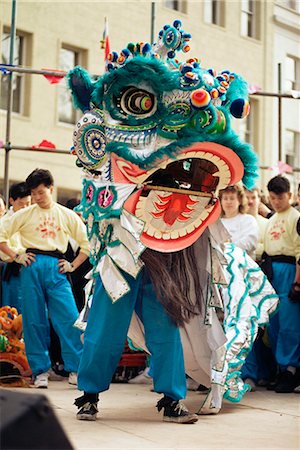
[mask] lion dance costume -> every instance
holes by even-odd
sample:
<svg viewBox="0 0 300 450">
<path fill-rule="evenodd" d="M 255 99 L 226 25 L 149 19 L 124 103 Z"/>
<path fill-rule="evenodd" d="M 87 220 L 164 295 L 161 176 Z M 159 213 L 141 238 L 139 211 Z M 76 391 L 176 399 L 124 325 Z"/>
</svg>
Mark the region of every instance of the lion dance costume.
<svg viewBox="0 0 300 450">
<path fill-rule="evenodd" d="M 221 224 L 216 222 L 220 214 L 220 206 L 215 192 L 241 180 L 247 188 L 253 187 L 257 174 L 257 158 L 249 145 L 240 141 L 230 126 L 231 116 L 243 119 L 249 112 L 247 83 L 238 75 L 227 70 L 217 73 L 212 69 L 203 69 L 196 57 L 181 63 L 176 59 L 178 52 L 188 52 L 191 35 L 182 30 L 181 21 L 175 20 L 172 26 L 167 25 L 160 31 L 157 43 L 151 45 L 147 43 L 130 44 L 118 54 L 114 52 L 109 55 L 104 75 L 95 80 L 82 68 L 76 67 L 67 76 L 75 105 L 85 113 L 74 130 L 74 152 L 77 156 L 77 165 L 83 168 L 83 194 L 79 209 L 86 221 L 91 250 L 93 296 L 84 337 L 84 349 L 78 374 L 78 386 L 85 394 L 76 400 L 79 419 L 95 420 L 97 412 L 98 393 L 107 390 L 121 355 L 129 328 L 129 336 L 138 347 L 147 349 L 151 355 L 154 390 L 165 395 L 157 404 L 158 410 L 164 409 L 164 420 L 188 423 L 198 420 L 180 402 L 186 395 L 186 373 L 199 382 L 212 388 L 200 412 L 219 412 L 224 392 L 228 390 L 226 381 L 230 376 L 232 393 L 240 380 L 231 382 L 242 363 L 241 348 L 245 343 L 250 347 L 249 332 L 241 345 L 232 335 L 231 341 L 235 343 L 235 369 L 230 371 L 226 362 L 227 338 L 215 311 L 223 306 L 218 285 L 226 283 L 224 267 L 228 264 L 219 247 L 225 237 Z M 233 397 L 240 397 L 245 388 L 238 387 Z"/>
</svg>

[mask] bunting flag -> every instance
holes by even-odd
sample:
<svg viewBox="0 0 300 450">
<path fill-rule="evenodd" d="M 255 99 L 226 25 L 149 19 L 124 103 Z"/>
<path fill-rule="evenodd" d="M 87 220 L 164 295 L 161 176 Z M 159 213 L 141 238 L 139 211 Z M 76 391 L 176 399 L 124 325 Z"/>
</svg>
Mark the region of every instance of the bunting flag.
<svg viewBox="0 0 300 450">
<path fill-rule="evenodd" d="M 105 17 L 105 21 L 103 33 L 103 37 L 101 41 L 101 48 L 104 49 L 104 56 L 105 62 L 108 58 L 108 56 L 110 52 L 110 46 L 108 28 L 108 22 L 107 17 Z"/>
<path fill-rule="evenodd" d="M 62 72 L 62 74 L 53 75 L 43 74 L 44 77 L 48 80 L 50 84 L 57 84 L 63 79 L 66 74 L 66 72 L 62 70 L 54 69 L 46 69 L 44 68 L 40 70 L 44 70 L 51 71 L 53 70 L 53 72 Z"/>
<path fill-rule="evenodd" d="M 250 94 L 254 94 L 261 91 L 262 89 L 259 85 L 253 84 L 249 83 L 251 84 L 248 84 L 248 93 Z"/>
<path fill-rule="evenodd" d="M 56 148 L 55 144 L 47 140 L 43 139 L 38 145 L 32 145 L 31 148 L 49 148 L 56 149 Z"/>
<path fill-rule="evenodd" d="M 277 175 L 281 175 L 287 173 L 293 173 L 293 167 L 286 163 L 282 161 L 278 161 L 277 164 L 268 168 L 270 170 L 274 170 Z"/>
</svg>

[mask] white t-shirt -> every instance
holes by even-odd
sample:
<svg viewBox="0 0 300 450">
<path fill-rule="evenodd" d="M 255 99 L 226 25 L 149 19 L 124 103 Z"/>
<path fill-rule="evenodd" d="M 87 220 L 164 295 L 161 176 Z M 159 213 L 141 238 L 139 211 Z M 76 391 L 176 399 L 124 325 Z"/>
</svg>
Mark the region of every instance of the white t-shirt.
<svg viewBox="0 0 300 450">
<path fill-rule="evenodd" d="M 244 214 L 238 213 L 237 215 L 231 218 L 222 217 L 221 221 L 231 235 L 231 242 L 240 248 L 246 251 L 251 257 L 255 259 L 255 252 L 257 245 L 258 241 L 259 231 L 258 225 L 254 217 L 248 214 Z"/>
</svg>

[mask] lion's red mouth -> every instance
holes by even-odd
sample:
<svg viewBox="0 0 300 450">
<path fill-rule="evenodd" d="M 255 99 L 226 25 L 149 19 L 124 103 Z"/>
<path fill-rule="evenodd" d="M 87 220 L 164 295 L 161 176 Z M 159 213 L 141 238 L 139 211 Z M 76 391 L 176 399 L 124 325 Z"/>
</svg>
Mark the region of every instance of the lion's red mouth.
<svg viewBox="0 0 300 450">
<path fill-rule="evenodd" d="M 207 226 L 218 218 L 220 213 L 219 201 L 215 198 L 215 193 L 229 185 L 234 184 L 242 178 L 243 172 L 243 166 L 237 155 L 230 149 L 218 144 L 205 142 L 193 144 L 176 155 L 176 161 L 169 159 L 163 160 L 154 168 L 150 170 L 144 170 L 135 165 L 112 154 L 112 169 L 114 182 L 132 183 L 145 186 L 130 196 L 124 205 L 126 209 L 144 221 L 145 225 L 141 240 L 148 247 L 158 251 L 167 252 L 180 250 L 192 244 L 203 232 Z"/>
</svg>

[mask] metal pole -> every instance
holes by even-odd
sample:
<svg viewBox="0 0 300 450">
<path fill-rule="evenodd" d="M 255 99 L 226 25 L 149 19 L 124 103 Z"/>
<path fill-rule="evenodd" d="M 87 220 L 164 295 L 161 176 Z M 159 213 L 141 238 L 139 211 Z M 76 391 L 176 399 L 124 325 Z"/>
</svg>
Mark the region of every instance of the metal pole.
<svg viewBox="0 0 300 450">
<path fill-rule="evenodd" d="M 151 39 L 151 44 L 155 43 L 154 42 L 155 24 L 155 2 L 151 2 Z"/>
<path fill-rule="evenodd" d="M 13 98 L 13 90 L 12 92 L 13 84 L 13 72 L 9 72 L 8 78 L 7 109 L 6 131 L 5 148 L 5 159 L 4 182 L 4 197 L 8 206 L 9 200 L 9 153 L 11 149 L 10 144 L 11 115 L 12 110 Z M 14 59 L 14 48 L 16 32 L 16 26 L 15 22 L 16 14 L 16 0 L 12 0 L 11 30 L 10 31 L 10 47 L 9 64 L 13 65 Z"/>
<path fill-rule="evenodd" d="M 42 153 L 43 152 L 55 154 L 60 154 L 73 155 L 68 150 L 52 148 L 42 147 L 38 147 L 20 146 L 16 146 L 12 145 L 10 146 L 11 150 L 28 151 L 37 152 Z"/>
<path fill-rule="evenodd" d="M 32 69 L 24 67 L 11 67 L 7 65 L 3 64 L 0 64 L 0 71 L 7 72 L 25 73 L 29 74 L 33 74 L 50 75 L 59 77 L 63 78 L 67 73 L 68 72 L 60 70 L 36 69 Z"/>
<path fill-rule="evenodd" d="M 278 160 L 281 161 L 282 159 L 282 98 L 279 94 L 278 99 Z M 278 93 L 281 94 L 281 63 L 278 63 Z"/>
</svg>

